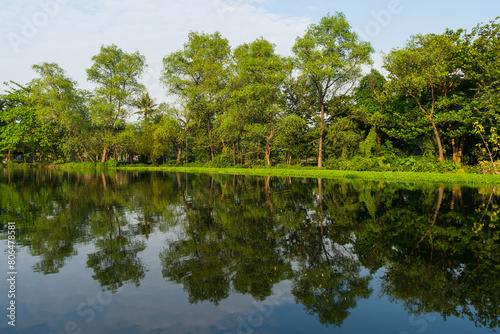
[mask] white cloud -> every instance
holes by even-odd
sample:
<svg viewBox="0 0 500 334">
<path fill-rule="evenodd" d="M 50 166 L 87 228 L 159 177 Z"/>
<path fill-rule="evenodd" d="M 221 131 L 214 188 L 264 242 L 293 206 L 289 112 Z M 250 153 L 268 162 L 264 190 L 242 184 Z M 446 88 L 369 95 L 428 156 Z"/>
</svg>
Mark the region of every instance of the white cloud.
<svg viewBox="0 0 500 334">
<path fill-rule="evenodd" d="M 296 36 L 301 35 L 310 22 L 308 17 L 285 17 L 271 13 L 259 7 L 259 1 L 231 0 L 197 0 L 175 1 L 149 0 L 145 1 L 127 0 L 41 0 L 36 7 L 32 2 L 25 1 L 17 2 L 12 0 L 0 13 L 0 24 L 1 44 L 0 65 L 1 81 L 13 80 L 23 84 L 29 81 L 35 76 L 30 67 L 34 64 L 46 61 L 58 63 L 71 77 L 79 82 L 81 87 L 92 88 L 86 81 L 85 69 L 91 65 L 91 57 L 99 52 L 100 46 L 113 43 L 128 52 L 138 51 L 145 55 L 150 68 L 149 75 L 145 76 L 154 96 L 164 99 L 164 92 L 152 78 L 157 78 L 161 69 L 162 59 L 168 53 L 180 49 L 187 40 L 188 31 L 201 31 L 212 33 L 217 30 L 228 39 L 233 47 L 243 43 L 250 42 L 261 36 L 276 44 L 278 53 L 288 54 Z M 7 38 L 8 34 L 20 37 L 16 44 Z M 52 6 L 52 13 L 49 14 L 43 4 Z"/>
</svg>

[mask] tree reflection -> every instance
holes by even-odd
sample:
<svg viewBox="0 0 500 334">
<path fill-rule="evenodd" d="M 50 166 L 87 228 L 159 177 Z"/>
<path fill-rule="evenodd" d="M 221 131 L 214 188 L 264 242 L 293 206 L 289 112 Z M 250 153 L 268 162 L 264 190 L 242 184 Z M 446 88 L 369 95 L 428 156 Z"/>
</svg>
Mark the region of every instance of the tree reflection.
<svg viewBox="0 0 500 334">
<path fill-rule="evenodd" d="M 163 278 L 183 285 L 191 303 L 208 302 L 216 305 L 233 293 L 248 294 L 259 302 L 271 297 L 276 284 L 288 280 L 292 285 L 291 293 L 308 314 L 316 316 L 321 323 L 340 327 L 361 299 L 373 297 L 370 283 L 375 273 L 383 269 L 381 293 L 415 316 L 438 312 L 443 318 L 463 316 L 479 326 L 494 328 L 500 326 L 500 229 L 498 223 L 500 212 L 499 198 L 495 187 L 471 188 L 455 185 L 367 182 L 352 180 L 321 180 L 221 175 L 199 175 L 127 172 L 65 172 L 50 170 L 4 170 L 0 171 L 1 235 L 5 240 L 7 222 L 16 222 L 18 244 L 28 247 L 32 255 L 39 258 L 33 269 L 42 274 L 56 274 L 77 252 L 81 244 L 92 244 L 95 248 L 87 257 L 87 266 L 94 271 L 93 277 L 104 288 L 113 291 L 128 283 L 139 285 L 146 275 L 147 268 L 140 256 L 154 233 L 168 233 L 165 247 L 160 253 Z"/>
</svg>

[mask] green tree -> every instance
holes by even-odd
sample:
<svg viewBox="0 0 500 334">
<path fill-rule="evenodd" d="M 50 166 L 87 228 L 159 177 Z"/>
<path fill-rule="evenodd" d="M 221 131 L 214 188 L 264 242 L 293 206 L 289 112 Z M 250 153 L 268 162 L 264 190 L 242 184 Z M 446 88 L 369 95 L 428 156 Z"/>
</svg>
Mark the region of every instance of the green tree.
<svg viewBox="0 0 500 334">
<path fill-rule="evenodd" d="M 312 91 L 316 101 L 309 108 L 315 118 L 315 122 L 319 130 L 318 153 L 318 167 L 322 167 L 323 155 L 323 143 L 325 128 L 328 122 L 332 121 L 336 116 L 344 111 L 343 107 L 348 96 L 361 74 L 361 66 L 370 63 L 370 54 L 374 51 L 369 43 L 360 41 L 358 36 L 352 30 L 343 13 L 338 13 L 323 17 L 318 25 L 313 24 L 309 26 L 304 36 L 298 38 L 292 50 L 296 57 L 296 64 L 299 69 L 302 83 Z"/>
<path fill-rule="evenodd" d="M 184 141 L 189 131 L 193 132 L 197 147 L 204 151 L 208 151 L 208 155 L 212 160 L 215 155 L 215 144 L 213 136 L 215 117 L 222 112 L 222 108 L 224 96 L 223 91 L 229 77 L 228 66 L 230 58 L 230 46 L 228 40 L 222 37 L 218 31 L 213 34 L 190 32 L 188 36 L 188 40 L 183 49 L 172 53 L 164 57 L 161 81 L 169 91 L 179 97 L 185 109 L 184 115 L 182 116 L 184 125 Z"/>
<path fill-rule="evenodd" d="M 140 77 L 145 69 L 145 57 L 138 52 L 132 53 L 126 53 L 114 44 L 109 46 L 102 46 L 99 54 L 92 57 L 93 64 L 87 71 L 88 80 L 97 84 L 97 87 L 94 92 L 94 98 L 91 110 L 93 122 L 103 130 L 102 137 L 102 151 L 101 162 L 106 161 L 108 154 L 113 142 L 113 135 L 119 126 L 123 124 L 128 113 L 127 107 L 133 106 L 136 96 L 144 89 L 143 85 L 139 82 Z"/>
<path fill-rule="evenodd" d="M 390 84 L 393 88 L 414 101 L 416 108 L 412 111 L 420 116 L 416 121 L 426 120 L 432 130 L 438 149 L 438 161 L 444 161 L 444 153 L 442 139 L 439 128 L 440 124 L 450 121 L 453 116 L 453 106 L 459 104 L 458 95 L 453 95 L 454 90 L 458 87 L 463 75 L 457 66 L 453 55 L 457 45 L 451 36 L 430 34 L 428 35 L 416 35 L 410 40 L 405 48 L 394 50 L 385 57 L 385 67 L 389 72 Z"/>
<path fill-rule="evenodd" d="M 42 63 L 37 65 L 33 65 L 33 69 L 38 73 L 40 77 L 33 80 L 30 85 L 31 89 L 31 100 L 37 111 L 37 115 L 42 123 L 54 123 L 61 137 L 61 144 L 66 153 L 75 152 L 83 163 L 83 155 L 95 163 L 88 147 L 89 143 L 86 139 L 91 132 L 91 125 L 89 112 L 85 101 L 88 95 L 86 92 L 78 89 L 76 82 L 67 77 L 65 71 L 59 67 L 56 63 Z M 81 154 L 81 148 L 85 154 Z"/>
<path fill-rule="evenodd" d="M 365 124 L 370 127 L 370 131 L 376 132 L 376 145 L 380 148 L 382 144 L 382 136 L 381 127 L 383 123 L 383 115 L 387 112 L 388 102 L 387 90 L 383 89 L 387 81 L 377 70 L 372 69 L 370 73 L 366 75 L 360 80 L 359 84 L 354 91 L 355 107 L 353 112 L 355 117 Z"/>
<path fill-rule="evenodd" d="M 26 154 L 39 152 L 49 158 L 57 159 L 58 154 L 57 146 L 59 143 L 59 139 L 55 134 L 56 128 L 53 122 L 41 122 L 37 114 L 36 109 L 31 98 L 31 88 L 29 84 L 25 87 L 12 82 L 10 83 L 16 87 L 9 86 L 10 90 L 0 98 L 3 102 L 3 109 L 0 118 L 2 125 L 0 133 L 0 151 L 7 152 L 7 160 L 11 161 L 11 154 L 23 154 L 26 160 Z"/>
<path fill-rule="evenodd" d="M 236 48 L 234 52 L 235 65 L 234 67 L 235 75 L 232 82 L 231 91 L 231 108 L 237 108 L 239 113 L 243 114 L 244 127 L 246 140 L 255 151 L 263 153 L 267 164 L 271 166 L 271 153 L 272 145 L 276 135 L 276 127 L 284 108 L 284 85 L 291 69 L 286 60 L 275 53 L 275 46 L 261 37 L 251 43 L 242 45 Z"/>
<path fill-rule="evenodd" d="M 274 148 L 282 151 L 285 155 L 285 161 L 289 166 L 292 162 L 292 158 L 297 158 L 301 156 L 305 149 L 307 128 L 306 127 L 306 121 L 294 114 L 290 114 L 280 119 L 276 126 L 276 137 L 274 143 Z"/>
<path fill-rule="evenodd" d="M 144 119 L 144 120 L 148 120 L 153 114 L 156 110 L 157 106 L 158 106 L 154 98 L 152 100 L 147 91 L 146 93 L 141 95 L 134 103 L 135 107 L 139 109 L 139 110 L 135 112 L 145 118 Z"/>
</svg>

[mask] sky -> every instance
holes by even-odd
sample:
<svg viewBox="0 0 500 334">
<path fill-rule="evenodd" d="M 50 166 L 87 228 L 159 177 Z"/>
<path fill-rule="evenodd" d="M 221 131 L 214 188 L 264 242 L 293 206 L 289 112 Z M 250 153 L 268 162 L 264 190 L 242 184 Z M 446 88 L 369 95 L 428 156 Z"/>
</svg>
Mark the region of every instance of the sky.
<svg viewBox="0 0 500 334">
<path fill-rule="evenodd" d="M 12 80 L 23 85 L 37 76 L 30 66 L 44 62 L 55 62 L 66 71 L 67 75 L 78 82 L 80 88 L 93 89 L 93 84 L 87 82 L 86 69 L 92 65 L 92 56 L 98 54 L 101 46 L 115 44 L 126 52 L 138 51 L 146 57 L 148 68 L 142 79 L 151 95 L 161 101 L 166 100 L 166 91 L 159 82 L 163 57 L 174 51 L 182 49 L 189 31 L 211 33 L 218 31 L 229 40 L 232 47 L 263 37 L 276 45 L 277 53 L 291 56 L 291 49 L 297 37 L 303 35 L 308 25 L 318 23 L 321 18 L 329 13 L 343 12 L 352 28 L 362 39 L 371 43 L 375 50 L 373 57 L 375 67 L 380 68 L 382 64 L 382 52 L 387 53 L 394 48 L 403 47 L 412 34 L 442 33 L 447 29 L 470 29 L 482 22 L 486 23 L 500 16 L 500 1 L 494 0 L 337 0 L 180 0 L 0 0 L 0 94 L 7 88 L 1 83 Z"/>
</svg>

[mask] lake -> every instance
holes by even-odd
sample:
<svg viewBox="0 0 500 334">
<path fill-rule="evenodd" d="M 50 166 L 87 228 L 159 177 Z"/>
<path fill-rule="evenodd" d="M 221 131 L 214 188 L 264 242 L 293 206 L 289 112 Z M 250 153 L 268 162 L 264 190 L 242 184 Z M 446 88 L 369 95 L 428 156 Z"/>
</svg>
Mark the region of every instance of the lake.
<svg viewBox="0 0 500 334">
<path fill-rule="evenodd" d="M 180 174 L 157 172 L 103 171 L 61 171 L 45 169 L 2 169 L 0 173 L 0 200 L 2 259 L 0 267 L 4 277 L 0 285 L 2 312 L 0 327 L 1 333 L 118 333 L 382 333 L 386 334 L 437 333 L 496 333 L 500 328 L 500 198 L 495 187 L 476 188 L 447 184 L 423 184 L 244 176 Z M 11 312 L 5 308 L 14 303 L 15 328 L 9 324 Z M 8 235 L 18 246 L 8 248 Z M 7 297 L 14 288 L 15 296 Z"/>
</svg>

